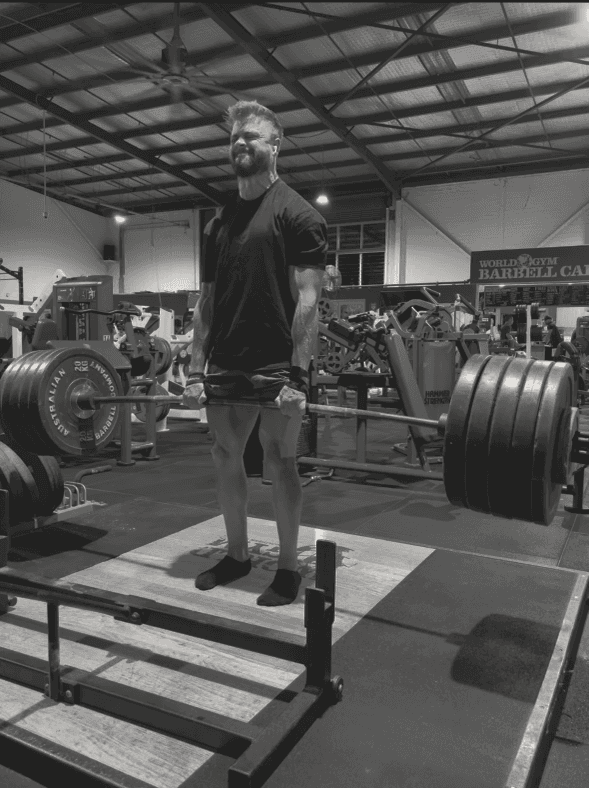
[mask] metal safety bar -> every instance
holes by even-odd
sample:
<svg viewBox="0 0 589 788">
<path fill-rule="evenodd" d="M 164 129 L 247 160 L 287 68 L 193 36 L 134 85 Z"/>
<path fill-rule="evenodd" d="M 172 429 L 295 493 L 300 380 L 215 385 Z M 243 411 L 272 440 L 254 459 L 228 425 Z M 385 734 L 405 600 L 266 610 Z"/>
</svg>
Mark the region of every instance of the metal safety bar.
<svg viewBox="0 0 589 788">
<path fill-rule="evenodd" d="M 342 699 L 343 679 L 331 676 L 332 628 L 335 616 L 336 543 L 318 539 L 315 587 L 305 589 L 304 622 L 306 637 L 171 606 L 140 597 L 122 595 L 97 588 L 32 576 L 20 576 L 5 567 L 0 574 L 0 594 L 5 606 L 17 603 L 6 594 L 47 602 L 48 660 L 9 651 L 5 641 L 0 651 L 0 677 L 42 690 L 54 701 L 81 705 L 103 712 L 123 715 L 125 719 L 173 736 L 181 736 L 198 745 L 218 748 L 238 759 L 228 771 L 228 785 L 246 788 L 260 787 L 294 745 L 328 706 Z M 266 728 L 237 720 L 142 690 L 122 685 L 94 675 L 84 675 L 60 663 L 59 605 L 94 611 L 134 624 L 143 624 L 306 665 L 306 684 Z M 0 492 L 0 514 L 7 515 L 8 497 Z M 10 737 L 9 731 L 0 731 L 0 737 Z M 50 748 L 44 755 L 53 758 Z"/>
</svg>

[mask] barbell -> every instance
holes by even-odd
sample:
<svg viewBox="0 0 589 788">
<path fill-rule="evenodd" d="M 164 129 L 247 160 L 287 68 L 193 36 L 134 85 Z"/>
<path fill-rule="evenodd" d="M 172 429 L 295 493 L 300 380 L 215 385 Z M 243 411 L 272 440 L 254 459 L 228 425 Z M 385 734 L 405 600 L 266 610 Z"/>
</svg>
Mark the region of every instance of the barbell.
<svg viewBox="0 0 589 788">
<path fill-rule="evenodd" d="M 502 356 L 475 355 L 465 364 L 455 387 L 448 411 L 437 420 L 307 403 L 307 411 L 312 413 L 364 417 L 429 428 L 444 436 L 444 487 L 450 502 L 461 507 L 506 518 L 547 524 L 554 518 L 563 485 L 567 485 L 575 463 L 589 465 L 589 436 L 579 432 L 577 407 L 573 407 L 574 375 L 570 364 Z M 0 421 L 7 436 L 25 450 L 44 455 L 61 454 L 89 456 L 114 440 L 121 404 L 153 403 L 157 405 L 181 403 L 183 398 L 169 396 L 123 395 L 121 379 L 109 361 L 92 349 L 70 348 L 31 352 L 9 363 L 0 377 Z M 224 399 L 214 404 L 234 404 Z M 272 402 L 263 407 L 277 407 Z"/>
</svg>

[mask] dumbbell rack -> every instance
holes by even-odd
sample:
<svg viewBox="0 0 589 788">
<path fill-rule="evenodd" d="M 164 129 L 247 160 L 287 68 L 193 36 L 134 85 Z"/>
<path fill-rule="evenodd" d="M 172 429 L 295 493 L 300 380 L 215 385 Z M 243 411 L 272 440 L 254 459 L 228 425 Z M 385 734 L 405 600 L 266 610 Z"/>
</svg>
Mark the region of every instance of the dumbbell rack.
<svg viewBox="0 0 589 788">
<path fill-rule="evenodd" d="M 168 605 L 137 596 L 127 596 L 88 586 L 15 573 L 6 566 L 0 571 L 0 614 L 7 613 L 20 597 L 46 602 L 47 609 L 48 660 L 11 651 L 4 640 L 0 656 L 0 678 L 38 690 L 57 703 L 82 706 L 118 716 L 124 714 L 126 720 L 172 736 L 177 736 L 237 759 L 228 771 L 228 788 L 260 788 L 317 718 L 330 706 L 340 701 L 343 694 L 343 678 L 331 674 L 332 630 L 335 614 L 336 543 L 318 539 L 315 587 L 305 589 L 304 625 L 306 637 Z M 305 665 L 305 686 L 265 728 L 107 680 L 91 674 L 84 674 L 60 663 L 59 605 L 96 612 L 130 624 L 146 625 Z M 78 773 L 100 778 L 101 784 L 121 788 L 129 784 L 92 771 L 75 751 L 65 763 Z M 63 760 L 47 741 L 47 746 L 24 743 L 48 760 Z M 0 740 L 22 742 L 18 729 L 7 723 L 0 726 Z M 0 523 L 8 521 L 8 493 L 0 490 Z M 0 566 L 6 563 L 6 538 L 0 535 Z"/>
</svg>

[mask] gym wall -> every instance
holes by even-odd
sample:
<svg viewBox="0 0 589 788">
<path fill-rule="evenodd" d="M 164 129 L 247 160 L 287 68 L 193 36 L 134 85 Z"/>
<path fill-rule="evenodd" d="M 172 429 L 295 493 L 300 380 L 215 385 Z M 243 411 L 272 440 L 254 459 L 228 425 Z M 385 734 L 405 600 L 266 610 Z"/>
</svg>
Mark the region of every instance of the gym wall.
<svg viewBox="0 0 589 788">
<path fill-rule="evenodd" d="M 125 266 L 125 293 L 143 290 L 158 292 L 200 289 L 200 233 L 199 229 L 200 219 L 198 211 L 185 210 L 133 217 L 123 225 Z M 118 291 L 118 268 L 113 274 L 115 282 L 115 290 Z M 178 223 L 177 227 L 170 223 Z"/>
<path fill-rule="evenodd" d="M 47 198 L 47 219 L 43 218 L 44 203 L 41 195 L 0 179 L 0 256 L 8 269 L 15 270 L 21 265 L 24 270 L 24 300 L 31 302 L 38 294 L 39 289 L 52 280 L 54 272 L 59 268 L 68 276 L 112 273 L 103 259 L 103 248 L 105 244 L 116 244 L 117 233 L 111 220 L 81 209 Z M 0 281 L 0 300 L 18 300 L 18 284 L 14 281 Z"/>
<path fill-rule="evenodd" d="M 469 278 L 469 253 L 475 250 L 589 244 L 589 204 L 585 207 L 589 190 L 589 169 L 468 182 L 404 188 L 403 231 L 406 239 L 406 282 L 461 280 Z"/>
</svg>

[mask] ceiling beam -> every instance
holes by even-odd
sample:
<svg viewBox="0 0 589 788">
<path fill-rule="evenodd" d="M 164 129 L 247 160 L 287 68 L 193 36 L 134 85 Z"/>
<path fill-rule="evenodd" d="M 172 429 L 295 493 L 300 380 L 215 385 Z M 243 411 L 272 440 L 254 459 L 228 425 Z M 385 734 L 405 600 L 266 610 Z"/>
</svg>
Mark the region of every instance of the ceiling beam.
<svg viewBox="0 0 589 788">
<path fill-rule="evenodd" d="M 53 188 L 86 185 L 149 176 L 158 173 L 153 167 L 140 169 L 115 171 L 93 176 L 50 181 Z M 470 150 L 487 150 L 491 147 L 498 148 L 529 146 L 538 146 L 546 140 L 544 133 L 535 135 L 502 140 L 483 141 L 472 146 Z M 281 151 L 278 163 L 280 173 L 280 164 L 292 157 L 296 157 L 306 154 L 311 155 L 317 153 L 326 154 L 330 152 L 343 150 L 347 147 L 343 143 L 337 142 L 326 145 L 317 145 L 306 148 L 303 152 L 295 148 Z M 394 161 L 440 155 L 453 150 L 448 146 L 383 155 L 383 160 Z M 555 142 L 562 140 L 589 137 L 589 128 L 566 130 L 553 133 L 550 138 Z M 185 164 L 186 170 L 192 171 L 204 168 L 219 167 L 227 164 L 227 158 L 219 158 L 206 161 Z M 328 169 L 343 166 L 340 162 L 327 160 L 308 167 L 310 169 Z M 370 144 L 381 144 L 397 140 L 391 135 L 383 135 L 370 140 Z M 207 180 L 212 184 L 224 176 L 214 176 Z M 345 161 L 346 165 L 359 163 L 357 159 Z M 551 154 L 551 149 L 544 145 L 547 154 Z M 298 172 L 296 167 L 289 172 Z M 228 180 L 235 176 L 227 176 Z M 13 176 L 18 172 L 12 171 Z"/>
<path fill-rule="evenodd" d="M 359 156 L 372 167 L 378 176 L 393 193 L 398 192 L 398 184 L 393 173 L 383 166 L 379 158 L 372 153 L 361 140 L 357 139 L 340 119 L 332 116 L 326 111 L 321 102 L 293 77 L 291 72 L 286 68 L 244 27 L 221 5 L 216 3 L 200 3 L 200 7 L 226 32 L 238 43 L 261 65 L 266 69 L 273 79 L 279 82 L 323 123 L 328 128 L 341 139 Z"/>
<path fill-rule="evenodd" d="M 528 88 L 517 88 L 512 90 L 469 97 L 452 101 L 442 101 L 403 108 L 366 113 L 360 117 L 356 116 L 337 118 L 330 115 L 323 107 L 334 95 L 310 96 L 317 111 L 311 110 L 319 118 L 320 109 L 322 123 L 327 126 L 324 117 L 337 124 L 338 132 L 330 126 L 331 130 L 339 136 L 350 134 L 348 127 L 361 125 L 380 124 L 411 119 L 417 117 L 472 107 L 484 106 L 529 98 Z M 197 116 L 176 121 L 167 121 L 124 131 L 113 135 L 117 139 L 131 140 L 135 138 L 218 125 L 224 123 L 224 113 L 212 115 Z M 576 87 L 579 81 L 560 81 L 547 84 L 534 86 L 535 95 L 550 95 L 562 90 L 569 91 L 582 90 L 584 86 Z M 26 123 L 2 128 L 3 137 L 13 134 L 22 134 L 37 130 L 38 120 Z M 278 115 L 303 108 L 303 102 L 297 100 L 275 104 L 269 103 L 269 107 Z M 70 124 L 80 128 L 80 121 L 87 117 L 87 113 L 72 113 Z M 0 159 L 8 157 L 5 152 L 0 155 Z M 13 156 L 22 156 L 21 152 L 14 152 Z M 37 152 L 42 152 L 42 146 L 38 146 Z"/>
<path fill-rule="evenodd" d="M 27 3 L 28 8 L 22 9 L 20 15 L 17 9 L 10 13 L 10 17 L 18 21 L 12 22 L 5 17 L 7 24 L 0 24 L 0 43 L 6 43 L 35 33 L 39 33 L 74 22 L 132 5 L 132 2 L 118 2 L 114 3 L 103 3 L 97 8 L 97 3 L 62 3 L 38 4 L 48 10 L 39 13 L 40 8 L 35 8 L 35 4 Z"/>
<path fill-rule="evenodd" d="M 514 163 L 506 162 L 491 162 L 473 167 L 445 168 L 438 173 L 432 171 L 427 175 L 412 177 L 409 172 L 406 173 L 403 188 L 449 183 L 482 180 L 493 178 L 503 178 L 573 170 L 589 169 L 589 163 L 586 157 L 580 158 L 573 156 L 551 161 L 535 160 L 518 160 Z"/>
<path fill-rule="evenodd" d="M 373 137 L 366 140 L 366 144 L 372 145 L 391 142 L 442 136 L 454 137 L 468 134 L 474 131 L 483 131 L 493 126 L 497 118 L 463 124 L 404 131 L 383 125 L 383 129 L 391 128 L 394 132 Z M 124 154 L 110 154 L 103 156 L 63 161 L 47 165 L 47 172 L 54 172 L 91 166 L 129 161 L 135 157 Z M 218 138 L 151 149 L 150 153 L 160 156 L 187 151 L 203 151 L 224 146 L 227 138 Z M 569 119 L 589 114 L 589 108 L 586 104 L 568 109 L 548 110 L 542 113 L 543 120 Z M 47 144 L 47 152 L 85 145 L 96 144 L 94 138 L 81 138 L 79 142 L 69 141 Z M 322 124 L 316 123 L 286 129 L 286 135 L 311 134 L 322 130 Z M 17 151 L 0 153 L 0 160 L 42 153 L 42 146 L 36 146 Z M 27 168 L 16 168 L 7 172 L 9 177 L 24 173 L 35 174 L 43 171 L 43 165 Z M 536 118 L 527 115 L 520 118 L 511 125 L 516 126 L 536 122 Z M 495 140 L 489 140 L 489 147 L 493 146 Z M 203 162 L 203 166 L 207 166 L 209 162 Z M 341 143 L 340 148 L 348 147 Z"/>
<path fill-rule="evenodd" d="M 103 130 L 91 123 L 77 119 L 73 114 L 53 102 L 39 96 L 19 84 L 0 75 L 0 89 L 17 96 L 31 105 L 39 109 L 43 109 L 78 129 L 115 148 L 127 154 L 185 182 L 218 203 L 222 202 L 222 195 L 204 181 L 195 179 L 185 174 L 181 168 L 162 162 L 156 154 L 141 150 L 121 139 L 117 136 Z"/>
<path fill-rule="evenodd" d="M 589 169 L 589 164 L 586 158 L 582 159 L 573 156 L 555 161 L 543 161 L 533 160 L 526 162 L 519 161 L 515 164 L 491 162 L 476 169 L 468 168 L 446 169 L 438 174 L 431 173 L 415 179 L 411 178 L 409 172 L 404 173 L 404 188 L 421 186 L 449 184 L 453 183 L 540 174 L 545 173 Z M 194 199 L 171 198 L 158 204 L 152 201 L 126 203 L 126 208 L 141 213 L 148 213 L 161 210 L 176 210 L 215 207 L 210 203 Z M 344 193 L 348 184 L 348 193 L 358 196 L 368 193 L 383 194 L 384 187 L 379 180 L 367 180 L 365 176 L 354 176 L 335 182 L 332 187 L 335 194 Z M 292 184 L 292 188 L 310 200 L 318 185 L 316 181 Z"/>
</svg>

